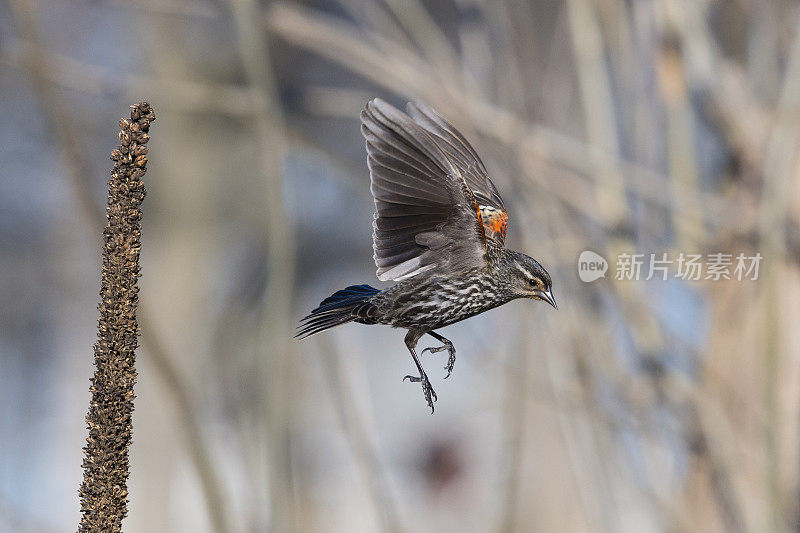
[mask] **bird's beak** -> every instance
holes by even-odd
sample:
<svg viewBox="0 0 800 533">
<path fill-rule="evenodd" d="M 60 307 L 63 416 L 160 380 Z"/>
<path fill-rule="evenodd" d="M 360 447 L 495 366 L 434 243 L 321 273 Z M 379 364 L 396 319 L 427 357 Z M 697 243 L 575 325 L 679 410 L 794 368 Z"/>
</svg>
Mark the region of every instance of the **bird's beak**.
<svg viewBox="0 0 800 533">
<path fill-rule="evenodd" d="M 552 293 L 552 289 L 550 288 L 546 291 L 536 290 L 535 295 L 540 299 L 547 302 L 557 310 L 558 308 L 555 300 Z"/>
</svg>

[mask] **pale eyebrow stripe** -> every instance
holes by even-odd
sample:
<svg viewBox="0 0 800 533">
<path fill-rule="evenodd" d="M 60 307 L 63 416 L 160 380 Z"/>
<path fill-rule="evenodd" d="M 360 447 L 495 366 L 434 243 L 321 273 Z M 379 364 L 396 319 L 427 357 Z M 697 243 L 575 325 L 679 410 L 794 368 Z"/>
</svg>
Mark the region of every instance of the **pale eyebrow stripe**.
<svg viewBox="0 0 800 533">
<path fill-rule="evenodd" d="M 515 265 L 518 269 L 530 279 L 534 278 L 533 274 L 526 269 L 521 265 L 517 264 L 518 265 Z"/>
</svg>

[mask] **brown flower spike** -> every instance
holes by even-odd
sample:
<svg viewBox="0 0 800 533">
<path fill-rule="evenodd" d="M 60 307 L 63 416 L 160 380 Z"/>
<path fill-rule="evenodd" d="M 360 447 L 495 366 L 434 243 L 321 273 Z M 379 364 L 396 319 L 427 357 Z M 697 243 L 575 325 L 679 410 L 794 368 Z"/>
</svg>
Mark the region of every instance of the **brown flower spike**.
<svg viewBox="0 0 800 533">
<path fill-rule="evenodd" d="M 146 171 L 148 130 L 155 117 L 149 104 L 141 102 L 131 107 L 131 119 L 120 120 L 119 146 L 110 153 L 114 164 L 109 182 L 107 224 L 105 228 L 99 311 L 98 340 L 94 348 L 96 370 L 89 386 L 92 397 L 86 419 L 89 431 L 83 464 L 84 476 L 80 491 L 82 515 L 79 532 L 118 532 L 127 513 L 127 480 L 129 473 L 128 449 L 132 438 L 133 387 L 137 376 L 134 364 L 139 331 L 137 321 L 139 262 L 141 230 L 141 204 L 146 194 L 142 179 Z"/>
</svg>

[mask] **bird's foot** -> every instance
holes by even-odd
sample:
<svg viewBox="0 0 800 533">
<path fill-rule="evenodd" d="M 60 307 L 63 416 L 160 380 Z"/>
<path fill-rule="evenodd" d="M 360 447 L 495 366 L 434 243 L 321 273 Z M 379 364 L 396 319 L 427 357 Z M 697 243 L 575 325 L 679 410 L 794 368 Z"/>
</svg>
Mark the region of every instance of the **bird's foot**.
<svg viewBox="0 0 800 533">
<path fill-rule="evenodd" d="M 408 375 L 403 378 L 403 382 L 407 379 L 412 382 L 420 382 L 422 385 L 423 392 L 428 405 L 431 409 L 432 414 L 434 411 L 434 407 L 433 402 L 438 400 L 437 396 L 428 379 L 424 371 L 422 371 L 420 376 L 416 376 Z"/>
<path fill-rule="evenodd" d="M 423 349 L 422 353 L 428 351 L 433 354 L 447 350 L 449 354 L 447 365 L 443 368 L 447 371 L 446 379 L 451 375 L 456 359 L 455 355 L 456 351 L 451 341 L 445 339 L 443 345 L 435 348 L 430 347 Z"/>
</svg>

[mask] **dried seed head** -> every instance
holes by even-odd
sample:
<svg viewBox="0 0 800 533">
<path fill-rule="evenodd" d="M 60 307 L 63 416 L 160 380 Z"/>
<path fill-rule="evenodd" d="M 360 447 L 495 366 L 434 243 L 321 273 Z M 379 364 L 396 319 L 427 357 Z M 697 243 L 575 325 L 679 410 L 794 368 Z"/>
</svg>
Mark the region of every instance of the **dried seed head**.
<svg viewBox="0 0 800 533">
<path fill-rule="evenodd" d="M 134 364 L 139 331 L 137 321 L 139 262 L 141 227 L 141 211 L 139 207 L 146 193 L 141 178 L 145 173 L 147 161 L 145 143 L 150 139 L 146 132 L 155 118 L 151 107 L 144 102 L 131 107 L 131 120 L 120 120 L 119 146 L 111 152 L 113 167 L 109 181 L 107 224 L 103 232 L 104 242 L 98 325 L 98 339 L 94 349 L 96 369 L 90 387 L 92 397 L 86 420 L 89 431 L 83 464 L 84 476 L 80 491 L 82 515 L 79 532 L 120 532 L 122 520 L 127 513 L 128 448 L 131 442 L 133 401 L 136 372 Z"/>
</svg>

